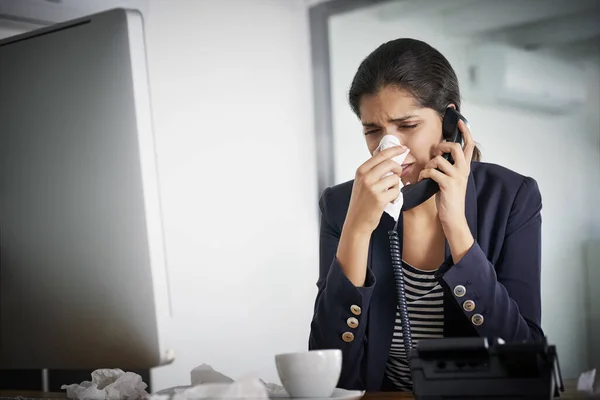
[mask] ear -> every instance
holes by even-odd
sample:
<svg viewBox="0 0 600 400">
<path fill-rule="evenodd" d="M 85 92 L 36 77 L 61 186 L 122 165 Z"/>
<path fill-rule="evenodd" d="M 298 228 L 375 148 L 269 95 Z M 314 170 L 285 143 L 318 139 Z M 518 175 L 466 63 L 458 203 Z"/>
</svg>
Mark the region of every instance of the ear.
<svg viewBox="0 0 600 400">
<path fill-rule="evenodd" d="M 451 103 L 446 107 L 451 108 L 453 108 L 455 110 L 457 109 L 455 105 L 456 104 Z"/>
</svg>

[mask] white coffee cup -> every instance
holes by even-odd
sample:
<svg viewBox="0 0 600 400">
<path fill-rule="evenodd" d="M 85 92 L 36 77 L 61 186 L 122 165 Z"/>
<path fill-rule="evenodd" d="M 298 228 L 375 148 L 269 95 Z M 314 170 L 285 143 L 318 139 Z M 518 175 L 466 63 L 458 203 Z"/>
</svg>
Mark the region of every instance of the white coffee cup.
<svg viewBox="0 0 600 400">
<path fill-rule="evenodd" d="M 338 349 L 332 349 L 330 350 L 315 350 L 303 352 L 281 354 L 275 355 L 276 368 L 283 387 L 292 398 L 326 398 L 332 395 L 338 383 L 341 374 L 342 364 L 342 352 Z"/>
</svg>

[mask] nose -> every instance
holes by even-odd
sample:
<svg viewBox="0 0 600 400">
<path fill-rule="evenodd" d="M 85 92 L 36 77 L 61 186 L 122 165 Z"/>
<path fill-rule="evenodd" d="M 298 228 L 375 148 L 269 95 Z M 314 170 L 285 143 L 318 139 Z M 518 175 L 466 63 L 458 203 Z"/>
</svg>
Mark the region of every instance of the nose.
<svg viewBox="0 0 600 400">
<path fill-rule="evenodd" d="M 399 131 L 399 129 L 395 126 L 391 127 L 386 127 L 384 135 L 390 135 L 394 136 L 399 140 L 400 144 L 410 149 L 411 140 L 408 136 Z"/>
<path fill-rule="evenodd" d="M 406 146 L 405 139 L 401 133 L 399 132 L 397 127 L 393 126 L 391 127 L 386 127 L 384 131 L 384 135 L 390 135 L 394 136 L 399 140 L 401 144 Z"/>
</svg>

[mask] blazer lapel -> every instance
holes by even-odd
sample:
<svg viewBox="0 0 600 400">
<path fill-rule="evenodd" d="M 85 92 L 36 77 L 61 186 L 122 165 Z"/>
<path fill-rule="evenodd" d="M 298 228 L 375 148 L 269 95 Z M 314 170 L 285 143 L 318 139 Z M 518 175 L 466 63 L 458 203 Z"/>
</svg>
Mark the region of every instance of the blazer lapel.
<svg viewBox="0 0 600 400">
<path fill-rule="evenodd" d="M 369 265 L 376 277 L 377 283 L 371 298 L 369 313 L 369 325 L 367 333 L 368 343 L 366 370 L 367 381 L 366 383 L 367 389 L 380 389 L 384 374 L 393 334 L 396 312 L 397 301 L 396 296 L 395 280 L 391 261 L 389 236 L 388 232 L 394 228 L 395 221 L 388 214 L 384 213 L 377 228 L 372 234 Z M 400 217 L 398 228 L 401 244 L 402 242 L 402 217 Z"/>
<path fill-rule="evenodd" d="M 477 241 L 477 217 L 478 213 L 477 206 L 477 192 L 474 179 L 471 173 L 468 179 L 467 192 L 465 202 L 465 213 L 469 227 L 475 241 Z"/>
</svg>

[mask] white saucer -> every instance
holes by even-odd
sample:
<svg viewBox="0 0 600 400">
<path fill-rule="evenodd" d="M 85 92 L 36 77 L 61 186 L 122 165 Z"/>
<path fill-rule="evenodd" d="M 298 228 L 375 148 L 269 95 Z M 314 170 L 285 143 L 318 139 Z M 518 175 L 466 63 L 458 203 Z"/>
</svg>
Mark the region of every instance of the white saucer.
<svg viewBox="0 0 600 400">
<path fill-rule="evenodd" d="M 354 390 L 354 391 L 342 389 L 335 389 L 333 394 L 329 397 L 319 398 L 308 398 L 288 397 L 286 398 L 293 400 L 360 400 L 364 395 L 366 391 L 358 391 Z M 272 397 L 272 399 L 283 399 L 284 397 L 279 398 L 277 397 Z"/>
</svg>

